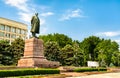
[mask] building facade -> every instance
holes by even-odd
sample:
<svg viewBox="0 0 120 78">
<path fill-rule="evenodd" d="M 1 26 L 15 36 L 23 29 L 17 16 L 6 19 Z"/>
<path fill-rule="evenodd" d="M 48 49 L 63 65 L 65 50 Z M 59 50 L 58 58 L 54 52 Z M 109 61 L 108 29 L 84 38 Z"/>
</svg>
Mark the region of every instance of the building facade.
<svg viewBox="0 0 120 78">
<path fill-rule="evenodd" d="M 8 19 L 0 17 L 0 40 L 4 40 L 2 39 L 7 40 L 9 40 L 11 42 L 15 39 L 21 37 L 22 39 L 26 39 L 27 37 L 27 33 L 28 29 L 27 31 L 27 25 L 23 23 L 18 22 Z"/>
</svg>

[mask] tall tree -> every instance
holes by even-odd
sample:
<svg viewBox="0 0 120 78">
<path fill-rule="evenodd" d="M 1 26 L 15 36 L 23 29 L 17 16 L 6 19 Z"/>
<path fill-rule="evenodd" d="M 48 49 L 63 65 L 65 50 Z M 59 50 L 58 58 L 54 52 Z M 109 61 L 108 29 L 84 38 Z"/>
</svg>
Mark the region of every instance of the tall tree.
<svg viewBox="0 0 120 78">
<path fill-rule="evenodd" d="M 72 39 L 67 36 L 63 34 L 53 33 L 55 34 L 51 34 L 40 36 L 39 38 L 43 39 L 45 43 L 48 41 L 54 41 L 58 43 L 60 47 L 61 48 L 62 48 L 68 44 L 72 44 Z"/>
<path fill-rule="evenodd" d="M 57 42 L 52 41 L 48 41 L 47 43 L 46 41 L 45 47 L 44 54 L 47 59 L 53 61 L 59 61 L 60 52 L 59 48 L 59 44 L 58 46 Z"/>
<path fill-rule="evenodd" d="M 114 52 L 118 52 L 119 51 L 118 48 L 118 44 L 115 42 L 110 41 L 112 40 L 104 40 L 98 44 L 96 48 L 96 51 L 98 51 L 98 59 L 102 67 L 103 66 L 106 65 L 104 66 L 109 66 L 110 64 L 111 62 L 112 64 L 112 56 Z"/>
<path fill-rule="evenodd" d="M 72 46 L 68 44 L 69 45 L 67 45 L 63 48 L 61 49 L 60 56 L 60 60 L 61 58 L 60 63 L 63 65 L 69 65 L 69 66 L 74 64 L 74 57 L 75 51 L 73 50 L 75 50 Z"/>
<path fill-rule="evenodd" d="M 73 65 L 76 66 L 83 66 L 84 64 L 84 60 L 83 62 L 84 58 L 84 54 L 82 50 L 79 45 L 79 44 L 78 40 L 77 43 L 75 40 L 73 45 L 74 51 L 74 61 Z"/>
<path fill-rule="evenodd" d="M 112 64 L 114 64 L 116 66 L 120 66 L 120 52 L 118 51 L 114 52 L 113 51 L 112 58 Z"/>
<path fill-rule="evenodd" d="M 11 65 L 13 63 L 12 59 L 12 55 L 9 49 L 10 46 L 9 41 L 5 40 L 0 40 L 0 64 L 5 65 Z"/>
<path fill-rule="evenodd" d="M 90 36 L 90 37 L 84 39 L 80 44 L 80 46 L 84 52 L 87 58 L 86 57 L 86 62 L 87 60 L 91 60 L 94 61 L 98 59 L 96 59 L 98 54 L 98 53 L 94 51 L 99 42 L 101 42 L 101 39 L 98 37 L 94 36 Z"/>
<path fill-rule="evenodd" d="M 15 65 L 16 63 L 17 65 L 17 61 L 21 58 L 19 57 L 23 56 L 24 50 L 24 45 L 25 43 L 23 39 L 19 38 L 16 39 L 11 43 L 10 50 L 12 53 L 12 57 Z"/>
</svg>

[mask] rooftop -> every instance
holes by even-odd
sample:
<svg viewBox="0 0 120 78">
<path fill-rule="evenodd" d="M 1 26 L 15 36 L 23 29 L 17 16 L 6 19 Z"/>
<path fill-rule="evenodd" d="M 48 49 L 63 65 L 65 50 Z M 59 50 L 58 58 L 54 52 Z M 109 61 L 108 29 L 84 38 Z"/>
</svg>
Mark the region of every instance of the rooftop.
<svg viewBox="0 0 120 78">
<path fill-rule="evenodd" d="M 17 23 L 22 24 L 26 26 L 28 25 L 20 22 L 19 22 L 6 18 L 0 17 L 0 19 L 6 20 Z"/>
</svg>

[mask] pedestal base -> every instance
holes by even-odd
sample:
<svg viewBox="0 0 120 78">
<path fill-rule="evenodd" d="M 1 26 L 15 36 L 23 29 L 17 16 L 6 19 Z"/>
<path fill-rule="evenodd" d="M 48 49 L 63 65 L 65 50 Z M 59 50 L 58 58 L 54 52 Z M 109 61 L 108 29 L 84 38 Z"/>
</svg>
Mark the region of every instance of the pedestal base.
<svg viewBox="0 0 120 78">
<path fill-rule="evenodd" d="M 24 55 L 18 62 L 18 65 L 16 66 L 21 67 L 48 67 L 52 68 L 57 67 L 59 66 L 59 62 L 49 61 L 44 57 L 44 52 L 43 41 L 40 39 L 34 38 L 29 39 L 25 40 L 25 44 Z"/>
<path fill-rule="evenodd" d="M 25 57 L 21 58 L 18 62 L 18 67 L 36 67 L 49 68 L 55 68 L 59 66 L 59 62 L 48 61 L 48 60 L 43 57 Z"/>
</svg>

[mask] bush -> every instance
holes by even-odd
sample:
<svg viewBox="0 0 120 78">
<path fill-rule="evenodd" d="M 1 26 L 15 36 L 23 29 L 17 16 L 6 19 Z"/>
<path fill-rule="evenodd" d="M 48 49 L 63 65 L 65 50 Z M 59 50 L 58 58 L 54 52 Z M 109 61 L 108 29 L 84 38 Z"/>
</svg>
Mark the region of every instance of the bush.
<svg viewBox="0 0 120 78">
<path fill-rule="evenodd" d="M 60 72 L 60 70 L 56 69 L 17 69 L 15 70 L 0 70 L 0 77 L 6 77 L 15 76 L 19 76 L 32 75 L 38 75 L 51 74 L 59 74 Z"/>
<path fill-rule="evenodd" d="M 78 68 L 73 70 L 75 71 L 73 72 L 84 72 L 97 71 L 107 71 L 107 69 L 105 68 Z"/>
</svg>

